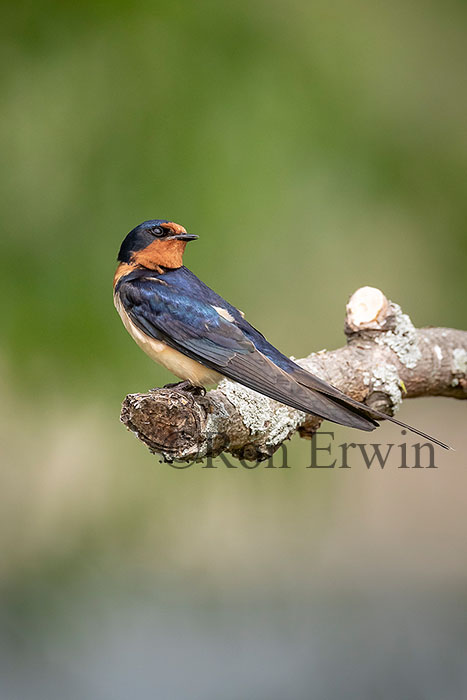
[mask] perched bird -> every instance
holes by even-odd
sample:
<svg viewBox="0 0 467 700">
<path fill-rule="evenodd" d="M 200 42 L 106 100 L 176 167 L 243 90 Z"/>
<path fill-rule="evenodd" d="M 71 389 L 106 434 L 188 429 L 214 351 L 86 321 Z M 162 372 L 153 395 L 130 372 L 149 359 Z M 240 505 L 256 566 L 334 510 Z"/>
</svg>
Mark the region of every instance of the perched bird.
<svg viewBox="0 0 467 700">
<path fill-rule="evenodd" d="M 167 220 L 156 219 L 144 222 L 132 230 L 123 241 L 118 256 L 119 263 L 114 278 L 114 303 L 127 330 L 139 346 L 154 360 L 164 366 L 183 381 L 177 385 L 180 389 L 191 390 L 213 384 L 226 377 L 293 408 L 342 425 L 369 431 L 379 426 L 377 419 L 387 419 L 447 449 L 447 445 L 418 430 L 352 399 L 334 387 L 303 369 L 269 343 L 262 334 L 247 322 L 241 312 L 212 290 L 183 265 L 183 255 L 187 242 L 199 237 L 186 232 L 185 228 Z"/>
</svg>

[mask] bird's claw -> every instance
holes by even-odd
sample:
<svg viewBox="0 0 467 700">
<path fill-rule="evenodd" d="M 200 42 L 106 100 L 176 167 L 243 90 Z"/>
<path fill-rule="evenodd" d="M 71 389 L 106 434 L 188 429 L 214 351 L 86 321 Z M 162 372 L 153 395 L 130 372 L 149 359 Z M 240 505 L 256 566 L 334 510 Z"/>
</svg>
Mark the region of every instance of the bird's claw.
<svg viewBox="0 0 467 700">
<path fill-rule="evenodd" d="M 190 393 L 196 396 L 206 396 L 206 390 L 204 387 L 192 384 L 189 380 L 185 380 L 179 382 L 166 384 L 163 388 L 168 389 L 174 389 L 185 392 Z"/>
</svg>

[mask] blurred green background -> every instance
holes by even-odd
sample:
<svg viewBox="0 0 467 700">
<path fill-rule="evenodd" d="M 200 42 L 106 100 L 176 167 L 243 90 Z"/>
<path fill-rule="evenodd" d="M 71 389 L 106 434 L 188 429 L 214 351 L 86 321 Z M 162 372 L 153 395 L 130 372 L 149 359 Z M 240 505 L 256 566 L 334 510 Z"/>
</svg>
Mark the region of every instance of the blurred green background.
<svg viewBox="0 0 467 700">
<path fill-rule="evenodd" d="M 3 4 L 1 144 L 3 298 L 1 371 L 0 700 L 65 698 L 227 698 L 460 698 L 467 694 L 465 405 L 450 400 L 421 400 L 404 405 L 399 415 L 456 446 L 457 453 L 437 453 L 438 470 L 369 470 L 358 461 L 351 470 L 310 470 L 310 444 L 296 438 L 288 445 L 290 470 L 250 470 L 194 466 L 182 472 L 161 464 L 118 423 L 123 396 L 174 380 L 141 352 L 126 333 L 112 305 L 111 283 L 119 244 L 129 230 L 147 218 L 169 218 L 201 236 L 187 251 L 186 263 L 208 284 L 247 313 L 248 319 L 285 352 L 297 356 L 341 345 L 345 301 L 359 285 L 376 285 L 410 314 L 415 324 L 466 327 L 467 183 L 466 5 L 460 2 L 263 2 L 119 2 Z M 394 426 L 382 426 L 377 438 L 383 443 L 400 439 Z M 337 429 L 338 442 L 357 439 L 354 431 Z"/>
</svg>

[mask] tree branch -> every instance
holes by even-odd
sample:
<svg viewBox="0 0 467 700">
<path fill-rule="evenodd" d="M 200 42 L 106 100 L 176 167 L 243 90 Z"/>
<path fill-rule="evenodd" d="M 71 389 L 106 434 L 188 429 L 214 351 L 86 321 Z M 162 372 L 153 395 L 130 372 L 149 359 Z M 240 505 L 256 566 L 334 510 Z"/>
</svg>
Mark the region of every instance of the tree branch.
<svg viewBox="0 0 467 700">
<path fill-rule="evenodd" d="M 332 384 L 353 398 L 392 415 L 398 408 L 403 399 L 424 396 L 443 396 L 461 399 L 467 399 L 467 331 L 442 328 L 415 329 L 410 319 L 397 304 L 388 301 L 380 290 L 364 286 L 354 293 L 346 308 L 345 332 L 348 343 L 340 349 L 315 353 L 297 362 L 306 369 Z M 220 454 L 224 450 L 240 458 L 253 461 L 266 459 L 276 451 L 283 441 L 297 431 L 303 437 L 311 437 L 322 421 L 276 402 L 225 378 L 217 387 L 203 396 L 197 396 L 175 389 L 155 389 L 145 394 L 129 394 L 123 402 L 121 420 L 152 452 L 160 454 L 164 461 L 190 461 Z"/>
</svg>

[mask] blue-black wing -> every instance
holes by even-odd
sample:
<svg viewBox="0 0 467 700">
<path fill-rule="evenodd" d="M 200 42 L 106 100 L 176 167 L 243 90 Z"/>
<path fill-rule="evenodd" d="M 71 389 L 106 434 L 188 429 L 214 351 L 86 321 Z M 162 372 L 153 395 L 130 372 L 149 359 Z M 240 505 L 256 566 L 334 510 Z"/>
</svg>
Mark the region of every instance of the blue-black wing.
<svg viewBox="0 0 467 700">
<path fill-rule="evenodd" d="M 340 395 L 337 399 L 300 383 L 288 372 L 279 366 L 257 347 L 255 332 L 265 342 L 264 338 L 243 320 L 239 312 L 216 295 L 212 297 L 200 288 L 179 291 L 178 286 L 171 284 L 169 275 L 160 276 L 148 274 L 131 279 L 123 279 L 117 290 L 125 310 L 134 324 L 149 336 L 162 341 L 176 350 L 227 377 L 271 398 L 297 409 L 341 424 L 372 431 L 378 424 L 368 414 L 369 410 L 359 404 L 355 407 L 341 403 L 346 397 L 335 389 L 328 387 Z M 294 365 L 300 375 L 302 371 L 310 380 L 315 378 Z M 325 387 L 329 386 L 316 378 L 317 383 Z M 212 301 L 224 304 L 217 306 Z"/>
</svg>

